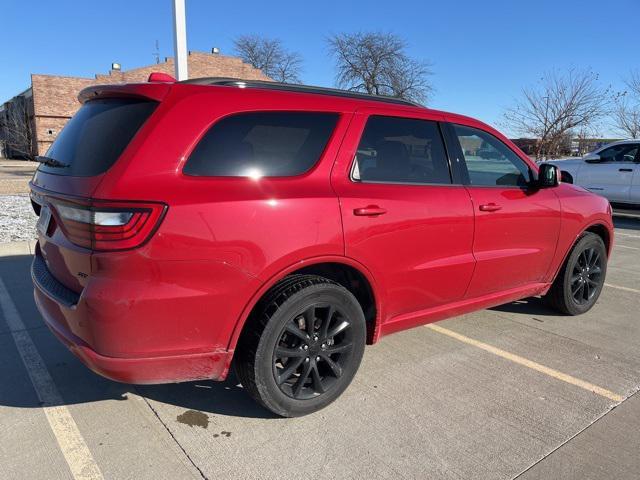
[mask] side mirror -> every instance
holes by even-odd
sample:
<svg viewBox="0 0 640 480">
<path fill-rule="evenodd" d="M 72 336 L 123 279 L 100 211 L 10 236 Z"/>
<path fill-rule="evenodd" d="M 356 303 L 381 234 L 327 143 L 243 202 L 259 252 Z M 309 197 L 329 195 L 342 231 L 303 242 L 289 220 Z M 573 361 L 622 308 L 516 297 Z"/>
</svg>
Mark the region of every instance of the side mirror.
<svg viewBox="0 0 640 480">
<path fill-rule="evenodd" d="M 592 153 L 583 157 L 584 161 L 588 163 L 598 163 L 602 162 L 602 159 L 599 154 Z"/>
<path fill-rule="evenodd" d="M 573 179 L 571 175 L 567 172 L 562 170 L 560 171 L 561 175 L 561 183 L 564 183 L 573 184 Z"/>
<path fill-rule="evenodd" d="M 544 163 L 539 166 L 537 187 L 542 188 L 548 188 L 557 186 L 560 182 L 561 175 L 560 170 L 557 166 L 548 163 Z"/>
</svg>

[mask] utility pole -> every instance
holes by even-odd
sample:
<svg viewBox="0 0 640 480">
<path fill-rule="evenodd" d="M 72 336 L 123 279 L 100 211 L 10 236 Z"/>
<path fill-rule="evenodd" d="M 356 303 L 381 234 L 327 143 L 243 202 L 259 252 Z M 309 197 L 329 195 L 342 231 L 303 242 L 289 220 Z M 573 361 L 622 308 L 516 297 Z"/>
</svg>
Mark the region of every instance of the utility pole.
<svg viewBox="0 0 640 480">
<path fill-rule="evenodd" d="M 174 41 L 174 54 L 175 76 L 178 81 L 188 79 L 187 49 L 186 28 L 185 0 L 173 0 Z"/>
</svg>

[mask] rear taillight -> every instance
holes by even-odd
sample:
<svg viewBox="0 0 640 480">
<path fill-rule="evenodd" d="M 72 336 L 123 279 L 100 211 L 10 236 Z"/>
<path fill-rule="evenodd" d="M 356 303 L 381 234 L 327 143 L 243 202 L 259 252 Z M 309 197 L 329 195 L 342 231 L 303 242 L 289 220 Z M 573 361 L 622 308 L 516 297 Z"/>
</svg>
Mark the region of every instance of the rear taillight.
<svg viewBox="0 0 640 480">
<path fill-rule="evenodd" d="M 140 246 L 147 241 L 158 227 L 166 209 L 165 204 L 144 202 L 111 202 L 94 200 L 87 204 L 75 203 L 51 199 L 50 203 L 55 211 L 55 215 L 66 237 L 74 244 L 97 251 L 108 251 L 130 249 Z"/>
</svg>

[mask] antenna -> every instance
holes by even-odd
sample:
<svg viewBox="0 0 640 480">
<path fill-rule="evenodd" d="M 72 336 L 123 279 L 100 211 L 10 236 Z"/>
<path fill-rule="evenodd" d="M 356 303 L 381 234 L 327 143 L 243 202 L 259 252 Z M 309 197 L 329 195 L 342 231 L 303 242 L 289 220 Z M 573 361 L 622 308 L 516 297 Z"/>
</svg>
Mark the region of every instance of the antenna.
<svg viewBox="0 0 640 480">
<path fill-rule="evenodd" d="M 156 38 L 155 43 L 155 50 L 153 54 L 154 58 L 155 56 L 156 64 L 157 64 L 161 63 L 160 62 L 159 41 Z"/>
</svg>

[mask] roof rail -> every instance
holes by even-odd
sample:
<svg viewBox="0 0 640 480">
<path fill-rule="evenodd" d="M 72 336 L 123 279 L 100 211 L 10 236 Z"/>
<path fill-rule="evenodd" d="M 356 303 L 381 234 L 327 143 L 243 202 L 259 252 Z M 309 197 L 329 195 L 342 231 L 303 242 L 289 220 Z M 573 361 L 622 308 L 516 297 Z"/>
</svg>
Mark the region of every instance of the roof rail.
<svg viewBox="0 0 640 480">
<path fill-rule="evenodd" d="M 205 77 L 180 81 L 177 83 L 187 84 L 221 86 L 229 86 L 241 88 L 254 88 L 292 92 L 316 94 L 349 98 L 390 103 L 410 106 L 423 107 L 423 105 L 404 99 L 383 95 L 375 95 L 339 89 L 296 84 L 292 84 L 260 80 L 246 80 L 229 77 Z"/>
</svg>

